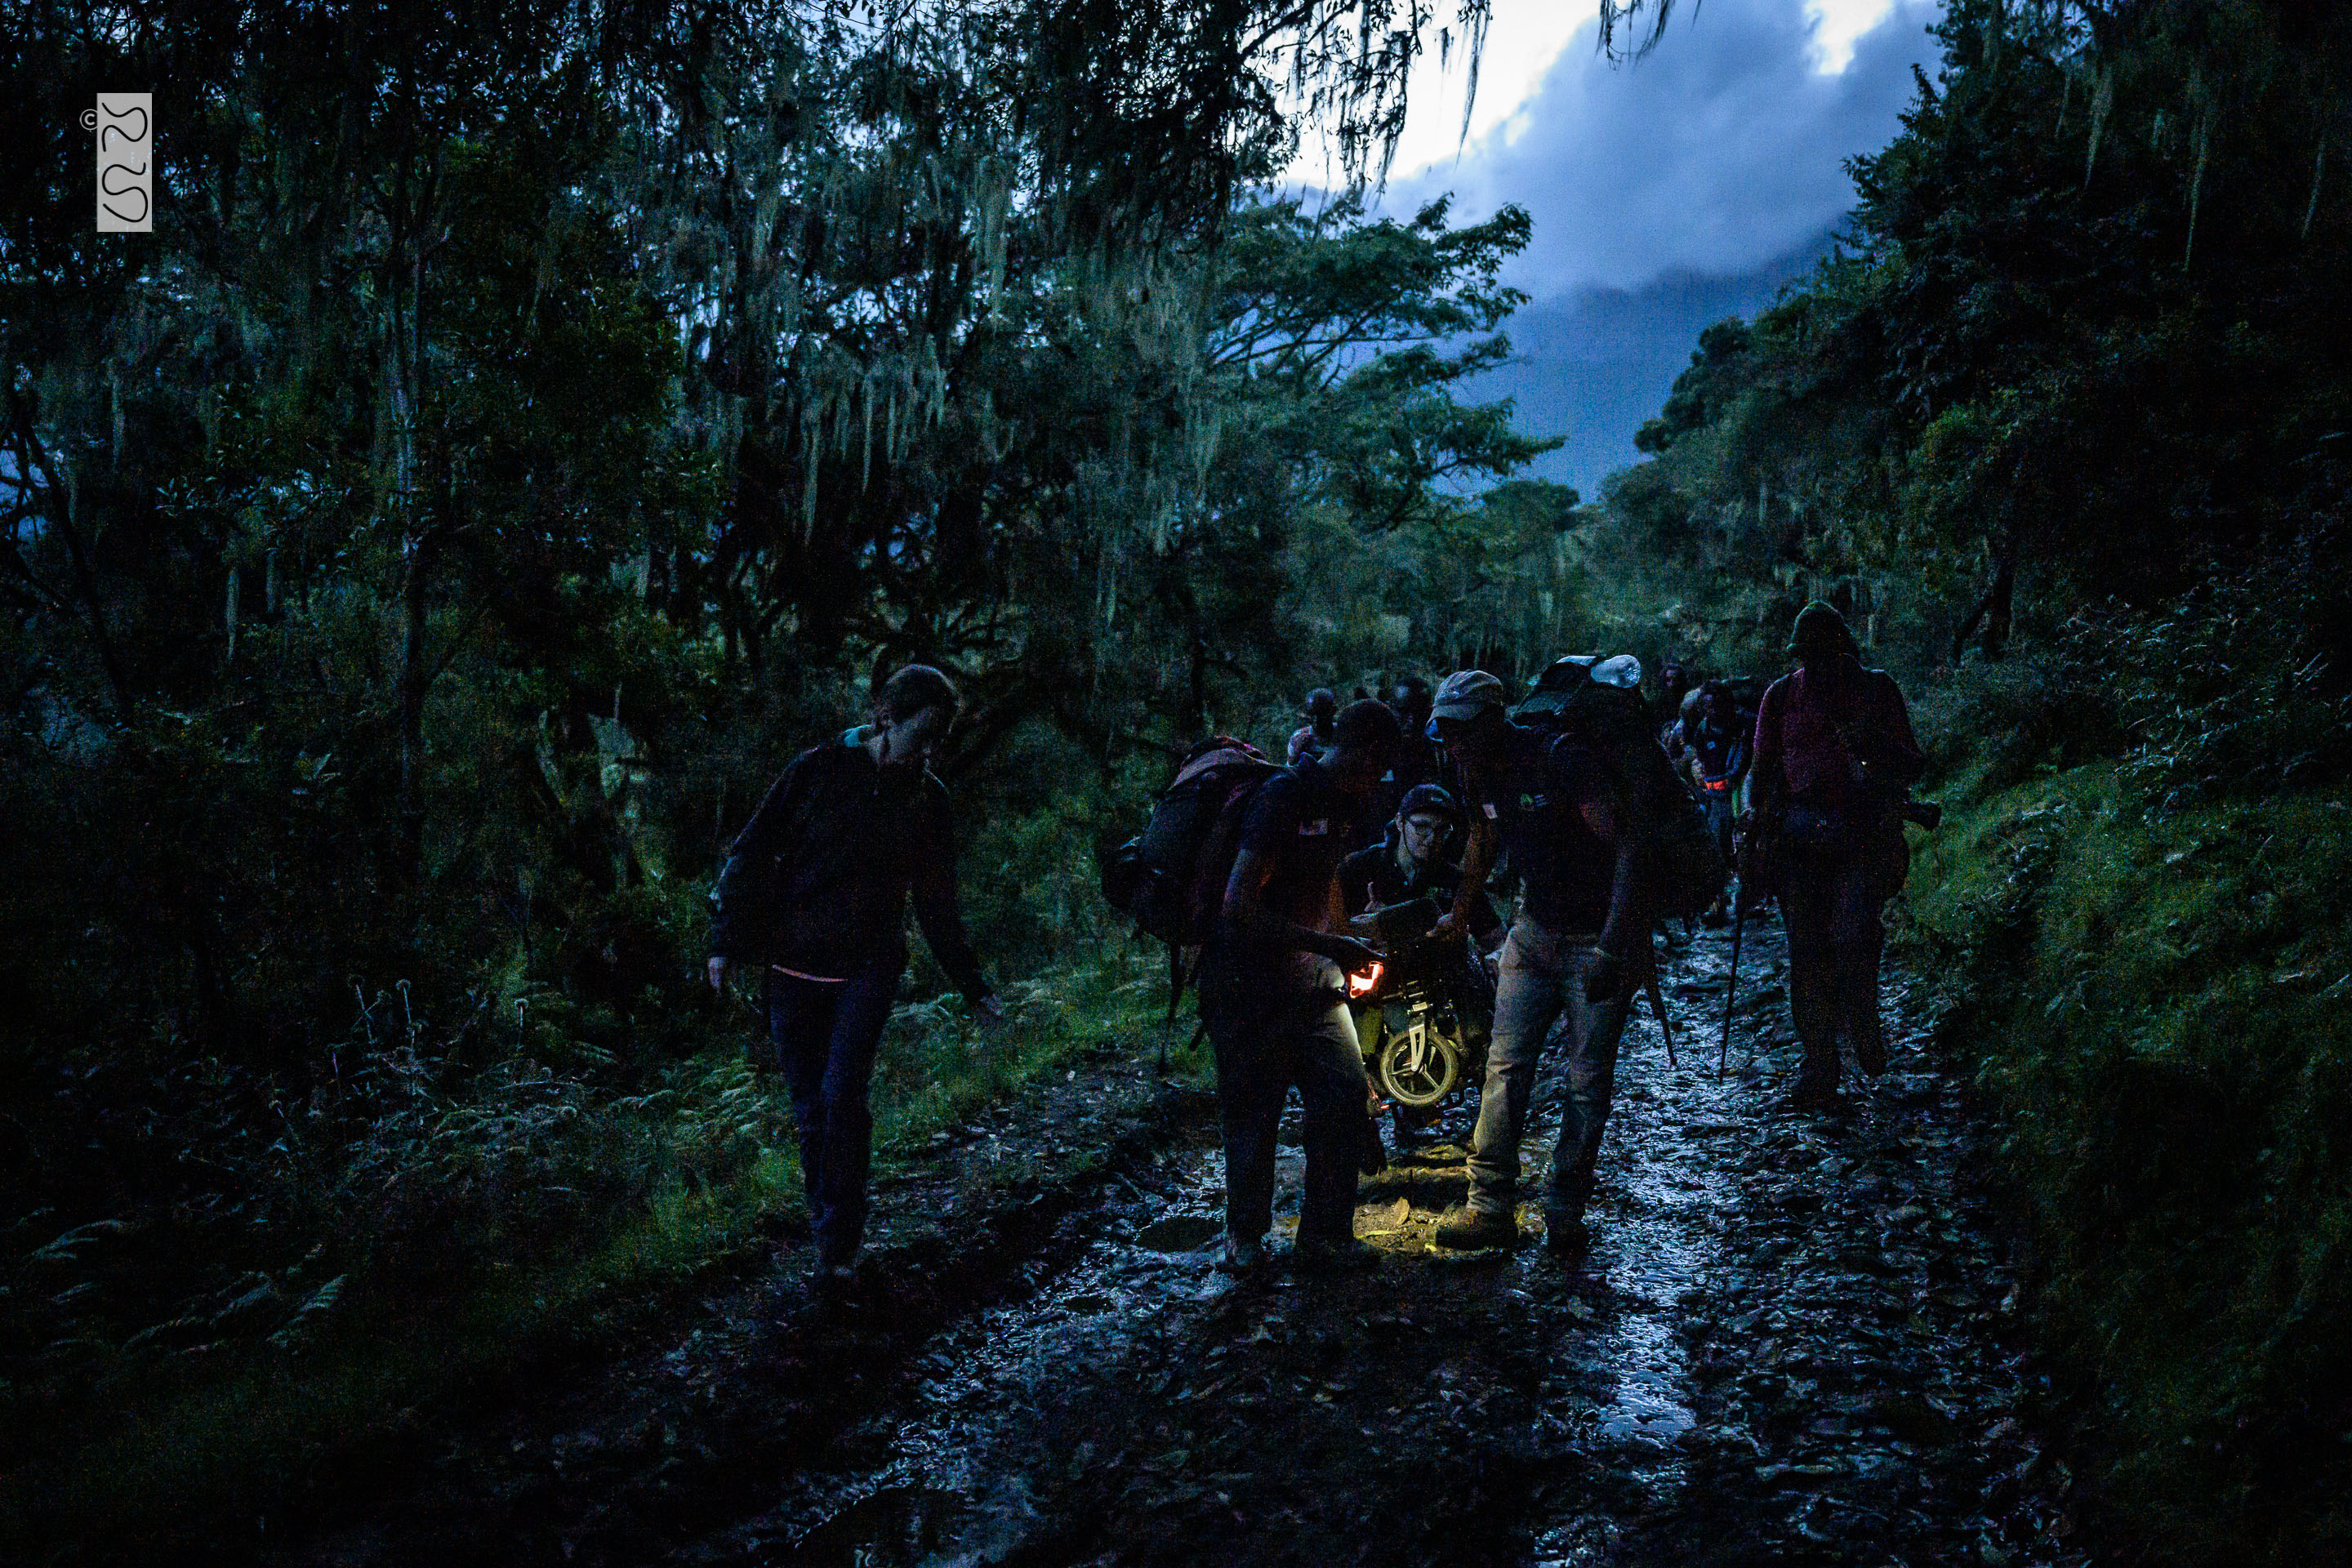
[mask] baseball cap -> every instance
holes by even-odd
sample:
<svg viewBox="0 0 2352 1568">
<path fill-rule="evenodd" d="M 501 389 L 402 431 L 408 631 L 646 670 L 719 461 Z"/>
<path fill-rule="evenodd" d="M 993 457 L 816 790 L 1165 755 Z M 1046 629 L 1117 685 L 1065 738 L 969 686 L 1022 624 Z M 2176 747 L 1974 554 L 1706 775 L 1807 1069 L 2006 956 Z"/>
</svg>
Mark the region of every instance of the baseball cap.
<svg viewBox="0 0 2352 1568">
<path fill-rule="evenodd" d="M 1422 784 L 1414 786 L 1406 793 L 1401 801 L 1396 816 L 1400 817 L 1409 817 L 1418 813 L 1440 815 L 1459 824 L 1462 814 L 1452 794 L 1441 786 L 1433 784 Z"/>
<path fill-rule="evenodd" d="M 1486 709 L 1501 710 L 1506 704 L 1505 686 L 1497 678 L 1482 670 L 1461 670 L 1446 677 L 1437 690 L 1432 708 L 1433 719 L 1469 721 Z"/>
</svg>

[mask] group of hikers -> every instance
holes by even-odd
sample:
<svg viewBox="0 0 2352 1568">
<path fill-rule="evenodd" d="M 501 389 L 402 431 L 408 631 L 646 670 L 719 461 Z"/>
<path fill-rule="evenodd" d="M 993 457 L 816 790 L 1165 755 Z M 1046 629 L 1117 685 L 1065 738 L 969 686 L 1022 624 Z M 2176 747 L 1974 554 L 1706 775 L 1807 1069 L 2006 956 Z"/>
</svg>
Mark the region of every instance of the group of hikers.
<svg viewBox="0 0 2352 1568">
<path fill-rule="evenodd" d="M 1376 1262 L 1353 1230 L 1358 1175 L 1383 1157 L 1350 995 L 1410 951 L 1456 953 L 1461 1003 L 1491 1005 L 1464 1198 L 1440 1216 L 1432 1237 L 1440 1248 L 1485 1249 L 1517 1244 L 1522 1142 L 1540 1054 L 1556 1037 L 1565 1065 L 1559 1133 L 1541 1194 L 1546 1247 L 1580 1254 L 1622 1033 L 1637 996 L 1657 994 L 1654 934 L 1675 913 L 1722 925 L 1771 899 L 1788 931 L 1791 1013 L 1803 1052 L 1790 1102 L 1811 1110 L 1836 1103 L 1843 1038 L 1867 1076 L 1887 1060 L 1876 1000 L 1884 907 L 1909 867 L 1902 825 L 1925 762 L 1895 680 L 1869 667 L 1839 612 L 1817 602 L 1798 615 L 1787 650 L 1796 668 L 1768 685 L 1662 668 L 1656 703 L 1641 699 L 1633 658 L 1559 659 L 1516 705 L 1504 680 L 1482 669 L 1399 681 L 1382 699 L 1312 692 L 1281 764 L 1228 736 L 1195 747 L 1154 819 L 1181 817 L 1183 865 L 1140 856 L 1106 890 L 1192 962 L 1201 1021 L 1213 1049 L 1226 1167 L 1223 1263 L 1244 1272 L 1261 1264 L 1275 1215 L 1277 1125 L 1295 1090 L 1306 1157 L 1295 1254 L 1306 1265 Z M 768 1063 L 786 1082 L 798 1125 L 821 1296 L 844 1290 L 863 1236 L 872 1121 L 866 1098 L 876 1053 L 906 959 L 902 923 L 909 896 L 931 951 L 984 1022 L 1003 1019 L 958 915 L 948 795 L 927 764 L 961 706 L 944 674 L 913 664 L 879 687 L 866 722 L 793 758 L 730 847 L 714 891 L 712 986 L 736 963 L 759 965 L 766 1000 Z M 1501 873 L 1517 880 L 1513 918 L 1500 919 L 1486 891 Z M 1187 779 L 1224 781 L 1221 794 L 1172 808 Z"/>
</svg>

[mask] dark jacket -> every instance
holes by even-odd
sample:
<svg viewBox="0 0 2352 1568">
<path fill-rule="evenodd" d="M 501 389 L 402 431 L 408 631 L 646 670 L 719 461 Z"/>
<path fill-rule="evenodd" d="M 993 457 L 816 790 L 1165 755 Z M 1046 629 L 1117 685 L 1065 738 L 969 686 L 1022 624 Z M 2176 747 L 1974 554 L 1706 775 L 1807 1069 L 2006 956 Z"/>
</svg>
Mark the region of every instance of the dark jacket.
<svg viewBox="0 0 2352 1568">
<path fill-rule="evenodd" d="M 1461 879 L 1460 868 L 1437 858 L 1419 865 L 1410 876 L 1399 864 L 1393 843 L 1380 843 L 1351 855 L 1340 865 L 1339 879 L 1345 913 L 1352 917 L 1418 898 L 1431 898 L 1435 915 L 1451 910 Z M 1490 900 L 1481 894 L 1471 909 L 1472 935 L 1483 945 L 1500 929 L 1501 921 Z"/>
<path fill-rule="evenodd" d="M 990 994 L 958 910 L 953 840 L 948 792 L 929 771 L 879 767 L 864 746 L 865 731 L 856 730 L 797 755 L 786 767 L 731 847 L 713 892 L 713 952 L 731 959 L 769 963 L 816 978 L 848 979 L 884 964 L 895 971 L 905 963 L 904 915 L 910 893 L 923 934 L 940 965 L 965 995 L 975 998 Z"/>
<path fill-rule="evenodd" d="M 1343 919 L 1337 872 L 1341 861 L 1362 844 L 1354 798 L 1340 789 L 1318 759 L 1311 756 L 1266 780 L 1251 801 L 1243 822 L 1235 855 L 1255 855 L 1269 873 L 1258 899 L 1267 915 L 1321 933 L 1339 931 Z M 1238 928 L 1231 916 L 1221 915 L 1208 953 L 1219 970 L 1251 985 L 1277 989 L 1314 989 L 1333 973 L 1329 963 L 1283 942 L 1273 946 Z"/>
<path fill-rule="evenodd" d="M 1725 791 L 1735 789 L 1748 771 L 1750 759 L 1749 742 L 1752 737 L 1752 719 L 1745 722 L 1736 709 L 1725 714 L 1711 707 L 1702 710 L 1695 726 L 1685 721 L 1685 740 L 1695 757 L 1702 785 Z"/>
<path fill-rule="evenodd" d="M 1418 785 L 1438 783 L 1442 773 L 1436 747 L 1425 735 L 1407 730 L 1392 752 L 1390 766 L 1359 818 L 1370 827 L 1368 837 L 1379 837 L 1398 811 L 1405 796 Z"/>
<path fill-rule="evenodd" d="M 1610 910 L 1618 856 L 1615 842 L 1596 830 L 1596 820 L 1609 824 L 1611 832 L 1629 831 L 1630 805 L 1606 759 L 1581 737 L 1513 721 L 1507 729 L 1502 771 L 1491 776 L 1465 770 L 1463 781 L 1470 809 L 1494 826 L 1521 880 L 1522 906 L 1530 919 L 1559 932 L 1591 933 L 1603 931 Z"/>
</svg>

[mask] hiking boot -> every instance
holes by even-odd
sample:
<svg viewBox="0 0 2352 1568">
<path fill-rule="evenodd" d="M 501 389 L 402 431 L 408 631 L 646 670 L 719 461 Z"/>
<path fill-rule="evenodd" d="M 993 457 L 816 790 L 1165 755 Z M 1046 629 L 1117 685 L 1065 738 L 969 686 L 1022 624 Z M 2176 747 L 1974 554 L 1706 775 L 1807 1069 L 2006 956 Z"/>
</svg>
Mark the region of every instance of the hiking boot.
<svg viewBox="0 0 2352 1568">
<path fill-rule="evenodd" d="M 1544 1244 L 1547 1251 L 1556 1256 L 1580 1256 L 1589 1249 L 1591 1236 L 1590 1227 L 1580 1215 L 1561 1207 L 1548 1207 L 1545 1214 L 1545 1230 Z"/>
<path fill-rule="evenodd" d="M 1465 1203 L 1452 1205 L 1444 1213 L 1432 1233 L 1432 1242 L 1439 1247 L 1458 1250 L 1480 1250 L 1515 1246 L 1517 1239 L 1517 1226 L 1512 1212 L 1478 1209 Z"/>
<path fill-rule="evenodd" d="M 1382 1259 L 1380 1250 L 1359 1238 L 1350 1237 L 1340 1241 L 1302 1237 L 1295 1244 L 1294 1258 L 1300 1266 L 1319 1270 L 1377 1268 Z"/>
<path fill-rule="evenodd" d="M 1874 1079 L 1885 1072 L 1888 1062 L 1887 1054 L 1883 1042 L 1875 1041 L 1866 1043 L 1856 1041 L 1854 1048 L 1856 1064 L 1864 1076 Z"/>
<path fill-rule="evenodd" d="M 1720 929 L 1728 924 L 1730 920 L 1730 912 L 1724 900 L 1719 900 L 1700 915 L 1699 924 L 1708 929 Z"/>
<path fill-rule="evenodd" d="M 1821 1111 L 1833 1110 L 1842 1104 L 1835 1079 L 1829 1077 L 1801 1073 L 1782 1102 L 1785 1109 L 1796 1111 Z"/>
<path fill-rule="evenodd" d="M 829 1306 L 840 1306 L 848 1303 L 856 1285 L 856 1272 L 849 1265 L 837 1263 L 820 1263 L 811 1270 L 810 1293 L 819 1303 Z"/>
<path fill-rule="evenodd" d="M 1221 1270 L 1238 1275 L 1255 1272 L 1264 1266 L 1266 1255 L 1263 1237 L 1241 1237 L 1228 1233 L 1224 1237 L 1223 1252 L 1217 1266 Z"/>
</svg>

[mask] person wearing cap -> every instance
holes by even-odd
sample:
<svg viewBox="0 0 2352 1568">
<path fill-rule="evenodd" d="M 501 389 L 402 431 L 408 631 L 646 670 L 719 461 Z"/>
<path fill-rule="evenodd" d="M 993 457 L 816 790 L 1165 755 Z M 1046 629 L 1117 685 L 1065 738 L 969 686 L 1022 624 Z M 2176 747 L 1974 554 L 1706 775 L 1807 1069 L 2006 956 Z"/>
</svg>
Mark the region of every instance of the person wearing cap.
<svg viewBox="0 0 2352 1568">
<path fill-rule="evenodd" d="M 1417 785 L 1407 795 L 1389 825 L 1385 840 L 1349 856 L 1339 869 L 1343 904 L 1353 929 L 1365 930 L 1377 912 L 1420 900 L 1428 901 L 1430 923 L 1454 910 L 1463 871 L 1453 847 L 1464 835 L 1465 820 L 1455 797 L 1440 784 Z M 1503 936 L 1502 921 L 1484 893 L 1469 901 L 1465 928 L 1478 954 L 1492 955 Z"/>
<path fill-rule="evenodd" d="M 1453 795 L 1436 784 L 1422 784 L 1408 791 L 1389 825 L 1385 840 L 1351 855 L 1340 867 L 1341 893 L 1351 928 L 1362 935 L 1376 931 L 1379 912 L 1422 901 L 1427 906 L 1407 923 L 1432 924 L 1454 908 L 1462 870 L 1450 851 L 1465 827 L 1462 813 Z M 1492 1009 L 1484 974 L 1472 972 L 1473 954 L 1455 938 L 1441 981 L 1456 1005 L 1484 1019 Z M 1488 955 L 1499 943 L 1503 925 L 1491 902 L 1482 895 L 1471 903 L 1468 932 L 1478 955 Z M 1404 1139 L 1429 1119 L 1412 1115 L 1402 1105 L 1397 1108 L 1399 1137 Z"/>
<path fill-rule="evenodd" d="M 1339 710 L 1338 697 L 1331 689 L 1318 688 L 1308 693 L 1300 714 L 1307 721 L 1288 738 L 1285 763 L 1294 766 L 1304 757 L 1320 753 L 1333 742 L 1335 717 Z"/>
<path fill-rule="evenodd" d="M 1388 826 L 1385 839 L 1356 853 L 1342 864 L 1340 875 L 1345 910 L 1351 919 L 1417 899 L 1429 899 L 1438 916 L 1453 909 L 1461 874 L 1459 862 L 1451 856 L 1453 843 L 1462 836 L 1465 819 L 1454 795 L 1440 784 L 1422 783 L 1407 792 Z M 1500 934 L 1500 921 L 1484 897 L 1474 905 L 1470 931 L 1474 939 Z"/>
<path fill-rule="evenodd" d="M 1485 671 L 1449 676 L 1435 696 L 1432 724 L 1459 773 L 1474 831 L 1455 905 L 1436 932 L 1467 928 L 1499 847 L 1507 847 L 1523 884 L 1519 903 L 1504 942 L 1486 1079 L 1467 1165 L 1468 1196 L 1441 1217 L 1433 1238 L 1443 1247 L 1482 1248 L 1515 1243 L 1520 1143 L 1539 1054 L 1557 1020 L 1566 1013 L 1567 1088 L 1546 1201 L 1546 1245 L 1558 1254 L 1581 1252 L 1589 1237 L 1583 1218 L 1611 1099 L 1618 1043 L 1648 963 L 1651 898 L 1643 879 L 1643 804 L 1604 752 L 1605 741 L 1569 722 L 1556 728 L 1518 722 L 1505 715 L 1503 683 Z M 1576 679 L 1638 680 L 1638 663 L 1626 658 L 1586 665 Z"/>
<path fill-rule="evenodd" d="M 1356 1183 L 1370 1091 L 1346 995 L 1345 975 L 1368 972 L 1381 960 L 1378 950 L 1345 931 L 1339 868 L 1359 845 L 1359 805 L 1385 771 L 1399 729 L 1388 707 L 1368 698 L 1336 714 L 1330 749 L 1305 758 L 1261 784 L 1246 809 L 1219 921 L 1201 961 L 1200 1013 L 1213 1046 L 1226 1162 L 1225 1264 L 1238 1272 L 1262 1262 L 1276 1189 L 1277 1129 L 1287 1093 L 1298 1089 L 1306 1160 L 1297 1246 L 1300 1260 L 1318 1264 L 1375 1262 L 1378 1257 L 1352 1236 Z"/>
<path fill-rule="evenodd" d="M 1839 1037 L 1850 1042 L 1862 1073 L 1874 1077 L 1885 1067 L 1885 1044 L 1876 1000 L 1883 939 L 1882 907 L 1902 887 L 1910 861 L 1897 810 L 1926 765 L 1900 689 L 1884 670 L 1865 668 L 1850 628 L 1833 606 L 1815 601 L 1800 613 L 1787 650 L 1800 667 L 1766 689 L 1753 737 L 1755 808 L 1750 826 L 1777 838 L 1780 866 L 1779 897 L 1789 943 L 1790 1005 L 1804 1059 L 1790 1101 L 1801 1109 L 1834 1104 L 1840 1072 Z"/>
</svg>

